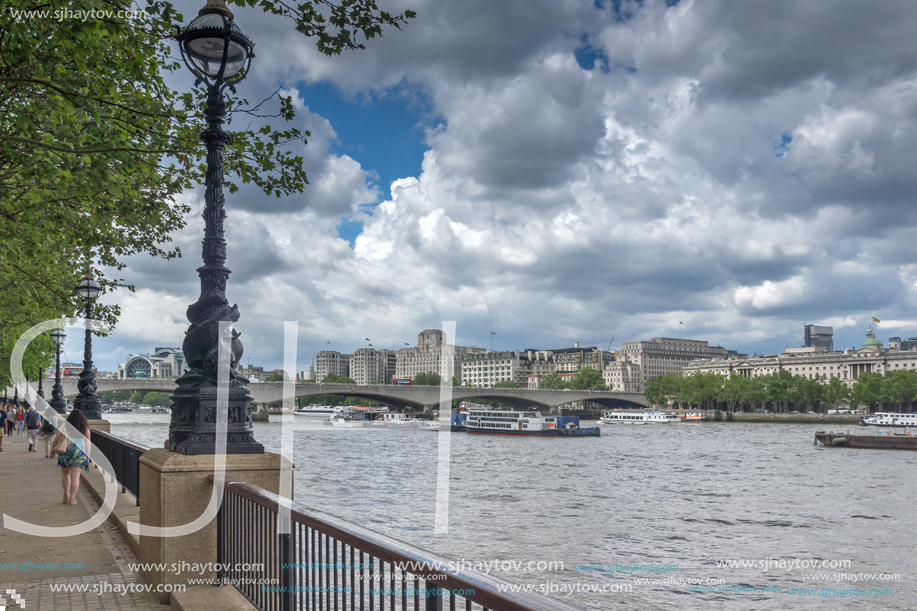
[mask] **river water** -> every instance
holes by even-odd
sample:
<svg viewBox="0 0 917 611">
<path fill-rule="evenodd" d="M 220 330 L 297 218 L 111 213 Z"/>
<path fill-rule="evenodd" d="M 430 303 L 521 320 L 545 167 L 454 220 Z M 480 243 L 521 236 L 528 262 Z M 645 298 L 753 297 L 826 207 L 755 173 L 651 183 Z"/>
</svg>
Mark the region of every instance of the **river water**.
<svg viewBox="0 0 917 611">
<path fill-rule="evenodd" d="M 333 428 L 297 416 L 307 429 L 295 433 L 295 501 L 460 561 L 490 563 L 476 567 L 590 610 L 621 609 L 656 610 L 917 609 L 917 523 L 915 519 L 917 452 L 815 447 L 815 425 L 704 423 L 649 426 L 603 425 L 601 438 L 529 438 L 451 434 L 449 534 L 434 536 L 438 433 Z M 161 447 L 167 435 L 168 415 L 111 414 L 112 433 L 154 447 Z M 255 436 L 270 452 L 280 451 L 280 417 L 272 417 L 272 423 L 255 423 Z"/>
</svg>

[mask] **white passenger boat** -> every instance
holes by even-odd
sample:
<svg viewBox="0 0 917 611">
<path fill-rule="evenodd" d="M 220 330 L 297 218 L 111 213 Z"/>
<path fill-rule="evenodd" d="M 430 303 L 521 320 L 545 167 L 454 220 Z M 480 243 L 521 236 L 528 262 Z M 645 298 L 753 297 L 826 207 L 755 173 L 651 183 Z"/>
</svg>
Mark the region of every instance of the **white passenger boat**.
<svg viewBox="0 0 917 611">
<path fill-rule="evenodd" d="M 313 404 L 307 406 L 301 407 L 294 412 L 296 415 L 315 415 L 338 414 L 348 411 L 348 408 L 344 406 L 333 406 L 327 405 Z"/>
<path fill-rule="evenodd" d="M 896 427 L 913 427 L 917 428 L 917 414 L 911 413 L 877 412 L 877 413 L 861 418 L 862 424 L 869 426 Z"/>
<path fill-rule="evenodd" d="M 388 407 L 382 407 L 354 406 L 349 408 L 347 412 L 333 414 L 332 416 L 324 421 L 325 425 L 342 428 L 360 428 L 372 426 L 374 421 L 381 419 L 382 415 L 388 413 Z"/>
<path fill-rule="evenodd" d="M 465 431 L 469 433 L 488 434 L 542 436 L 600 436 L 600 431 L 599 427 L 589 428 L 580 428 L 578 416 L 543 416 L 539 411 L 526 411 L 496 410 L 489 408 L 471 408 L 468 412 L 465 422 Z"/>
<path fill-rule="evenodd" d="M 378 418 L 371 423 L 373 428 L 379 428 L 405 430 L 419 430 L 423 427 L 424 422 L 416 418 L 400 413 L 384 413 Z"/>
<path fill-rule="evenodd" d="M 683 422 L 701 422 L 706 420 L 706 412 L 686 412 L 680 416 L 679 416 Z"/>
<path fill-rule="evenodd" d="M 624 424 L 663 424 L 683 421 L 679 417 L 653 409 L 647 409 L 640 411 L 625 411 L 615 410 L 604 413 L 599 421 L 608 424 L 626 423 Z"/>
</svg>

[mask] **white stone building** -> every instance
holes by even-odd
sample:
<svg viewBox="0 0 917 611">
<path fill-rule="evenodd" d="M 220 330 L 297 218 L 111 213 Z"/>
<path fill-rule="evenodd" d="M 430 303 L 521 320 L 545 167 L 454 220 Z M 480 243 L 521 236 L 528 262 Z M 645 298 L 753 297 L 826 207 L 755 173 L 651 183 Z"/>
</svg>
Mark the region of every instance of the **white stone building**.
<svg viewBox="0 0 917 611">
<path fill-rule="evenodd" d="M 315 380 L 319 382 L 323 381 L 326 376 L 330 374 L 343 377 L 350 377 L 350 359 L 352 355 L 330 350 L 324 350 L 317 353 L 315 365 Z"/>
<path fill-rule="evenodd" d="M 917 349 L 907 350 L 895 350 L 885 349 L 880 341 L 875 338 L 873 331 L 868 329 L 863 347 L 858 350 L 852 350 L 828 352 L 811 348 L 789 348 L 782 355 L 754 356 L 747 358 L 709 359 L 692 362 L 684 368 L 685 375 L 700 372 L 713 372 L 729 376 L 736 375 L 753 378 L 758 376 L 771 375 L 781 370 L 812 379 L 819 377 L 826 381 L 832 378 L 839 378 L 851 388 L 861 374 L 867 372 L 881 375 L 892 371 L 917 369 Z"/>
<path fill-rule="evenodd" d="M 524 388 L 527 384 L 527 377 L 531 369 L 528 365 L 528 361 L 525 357 L 525 353 L 517 351 L 503 351 L 475 353 L 469 353 L 464 356 L 461 367 L 461 380 L 465 386 L 470 387 L 490 388 L 499 382 L 512 381 Z"/>
<path fill-rule="evenodd" d="M 389 357 L 392 353 L 388 350 L 369 348 L 361 348 L 354 351 L 349 360 L 350 377 L 354 380 L 356 384 L 364 385 L 372 383 L 385 384 L 390 383 L 391 377 L 387 377 Z"/>
<path fill-rule="evenodd" d="M 433 329 L 427 329 L 418 334 L 418 342 L 416 347 L 399 349 L 396 353 L 396 365 L 394 377 L 413 379 L 417 374 L 429 372 L 442 374 L 442 361 L 445 336 L 441 330 Z M 462 362 L 466 355 L 485 352 L 485 349 L 457 346 L 448 346 L 453 352 L 453 376 L 457 379 L 462 379 Z"/>
<path fill-rule="evenodd" d="M 725 359 L 730 353 L 722 347 L 710 346 L 707 341 L 658 337 L 648 341 L 624 342 L 617 360 L 635 364 L 639 369 L 628 368 L 626 382 L 633 387 L 627 390 L 634 392 L 643 392 L 647 383 L 654 380 L 661 374 L 681 372 L 687 364 L 698 359 Z M 625 372 L 620 371 L 620 378 L 624 384 Z"/>
</svg>

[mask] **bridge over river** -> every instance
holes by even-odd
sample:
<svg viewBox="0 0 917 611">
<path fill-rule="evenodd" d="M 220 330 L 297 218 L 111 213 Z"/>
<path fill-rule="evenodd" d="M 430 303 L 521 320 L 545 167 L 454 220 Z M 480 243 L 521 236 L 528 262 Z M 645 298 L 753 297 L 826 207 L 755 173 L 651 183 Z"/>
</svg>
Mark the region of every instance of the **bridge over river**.
<svg viewBox="0 0 917 611">
<path fill-rule="evenodd" d="M 524 409 L 534 406 L 540 409 L 551 409 L 578 401 L 590 401 L 601 405 L 606 408 L 631 408 L 648 407 L 649 403 L 642 394 L 605 391 L 501 389 L 451 387 L 452 400 L 470 400 L 481 399 L 498 401 L 517 409 Z M 323 395 L 340 395 L 376 401 L 397 408 L 427 409 L 440 403 L 441 387 L 423 386 L 322 384 L 295 384 L 295 398 Z M 145 379 L 107 380 L 99 379 L 97 393 L 122 390 L 149 392 L 172 392 L 175 388 L 174 380 L 164 379 Z M 255 403 L 266 404 L 279 404 L 283 396 L 283 383 L 252 383 L 248 387 Z M 77 378 L 66 378 L 62 382 L 65 397 L 77 396 Z M 45 393 L 48 397 L 54 381 L 50 379 L 44 382 Z M 9 388 L 8 396 L 12 397 L 13 393 Z"/>
</svg>

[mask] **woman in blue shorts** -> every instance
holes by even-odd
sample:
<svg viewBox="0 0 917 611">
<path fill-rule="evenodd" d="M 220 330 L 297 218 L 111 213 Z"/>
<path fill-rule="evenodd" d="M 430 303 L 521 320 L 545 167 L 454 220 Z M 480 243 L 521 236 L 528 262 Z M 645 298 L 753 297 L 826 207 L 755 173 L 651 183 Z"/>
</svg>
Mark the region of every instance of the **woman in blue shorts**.
<svg viewBox="0 0 917 611">
<path fill-rule="evenodd" d="M 62 470 L 63 504 L 77 505 L 75 498 L 79 487 L 81 470 L 88 470 L 89 464 L 90 433 L 87 419 L 81 410 L 73 409 L 66 421 L 83 435 L 86 439 L 68 440 L 66 451 L 58 456 L 58 463 Z M 60 430 L 57 436 L 64 435 L 64 431 Z M 56 436 L 52 449 L 58 440 Z"/>
</svg>

